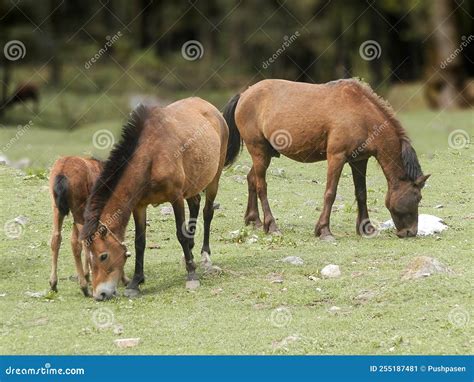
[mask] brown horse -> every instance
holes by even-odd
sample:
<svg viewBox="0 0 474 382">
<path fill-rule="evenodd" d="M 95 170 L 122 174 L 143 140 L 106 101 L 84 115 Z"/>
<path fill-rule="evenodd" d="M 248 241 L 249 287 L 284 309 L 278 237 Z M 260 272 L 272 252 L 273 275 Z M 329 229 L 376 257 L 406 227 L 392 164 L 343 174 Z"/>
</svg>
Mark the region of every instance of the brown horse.
<svg viewBox="0 0 474 382">
<path fill-rule="evenodd" d="M 418 205 L 421 199 L 421 189 L 429 176 L 423 174 L 415 152 L 404 130 L 395 117 L 392 108 L 365 83 L 353 79 L 335 81 L 324 84 L 299 83 L 282 80 L 264 80 L 252 86 L 241 94 L 234 96 L 225 107 L 224 116 L 230 128 L 237 127 L 254 163 L 248 175 L 248 203 L 245 218 L 246 224 L 261 225 L 258 209 L 257 194 L 260 199 L 264 215 L 263 227 L 266 232 L 277 232 L 278 228 L 269 206 L 267 195 L 266 171 L 273 156 L 283 155 L 300 162 L 328 161 L 327 179 L 323 210 L 315 228 L 315 235 L 326 240 L 335 240 L 329 228 L 331 208 L 335 199 L 338 182 L 344 165 L 347 161 L 352 170 L 356 198 L 358 206 L 357 229 L 358 234 L 374 232 L 374 227 L 370 224 L 366 201 L 366 170 L 369 157 L 374 156 L 381 166 L 388 183 L 388 190 L 385 203 L 391 214 L 399 237 L 415 236 L 417 232 L 418 214 Z"/>
<path fill-rule="evenodd" d="M 89 257 L 85 250 L 85 263 L 83 267 L 81 258 L 82 244 L 78 237 L 84 223 L 83 215 L 85 210 L 86 202 L 91 190 L 103 167 L 103 163 L 93 158 L 85 158 L 69 156 L 58 159 L 54 164 L 51 170 L 50 177 L 50 192 L 52 200 L 53 216 L 53 230 L 51 242 L 52 258 L 52 266 L 50 280 L 50 285 L 52 290 L 57 291 L 57 268 L 58 258 L 62 237 L 61 233 L 63 221 L 65 217 L 71 211 L 74 221 L 71 238 L 71 245 L 80 286 L 85 296 L 88 296 L 88 283 L 90 270 L 89 261 Z"/>
<path fill-rule="evenodd" d="M 193 288 L 199 285 L 192 253 L 194 242 L 194 232 L 200 204 L 200 192 L 206 190 L 206 200 L 203 212 L 204 220 L 204 239 L 201 253 L 204 266 L 211 267 L 209 240 L 211 221 L 213 217 L 213 202 L 217 193 L 219 180 L 223 167 L 232 163 L 239 151 L 240 139 L 237 132 L 230 132 L 221 114 L 214 106 L 199 98 L 188 98 L 163 107 L 149 108 L 141 105 L 133 112 L 129 121 L 122 131 L 122 139 L 114 148 L 88 200 L 85 215 L 85 224 L 81 236 L 87 243 L 92 253 L 93 297 L 100 301 L 115 295 L 118 281 L 122 275 L 127 256 L 124 241 L 125 230 L 133 210 L 135 226 L 135 239 L 136 259 L 134 276 L 126 291 L 126 295 L 132 296 L 138 293 L 139 284 L 144 281 L 143 262 L 145 245 L 146 209 L 149 204 L 157 205 L 166 202 L 171 202 L 174 211 L 177 237 L 184 253 L 187 272 L 187 287 Z M 188 204 L 190 213 L 189 226 L 185 222 L 184 199 Z"/>
</svg>

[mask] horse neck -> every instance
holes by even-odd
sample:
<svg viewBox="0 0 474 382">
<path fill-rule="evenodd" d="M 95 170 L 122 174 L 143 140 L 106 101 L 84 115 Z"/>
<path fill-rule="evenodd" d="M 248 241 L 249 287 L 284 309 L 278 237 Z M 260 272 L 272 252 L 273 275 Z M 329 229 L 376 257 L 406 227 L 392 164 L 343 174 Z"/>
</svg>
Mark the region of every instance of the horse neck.
<svg viewBox="0 0 474 382">
<path fill-rule="evenodd" d="M 386 178 L 388 184 L 389 190 L 397 187 L 406 174 L 403 163 L 401 153 L 401 143 L 395 151 L 391 145 L 390 141 L 384 140 L 385 145 L 382 149 L 378 149 L 377 153 L 376 158 L 379 163 Z"/>
<path fill-rule="evenodd" d="M 109 230 L 114 233 L 120 241 L 124 241 L 125 231 L 132 212 L 136 204 L 138 187 L 137 187 L 132 184 L 126 184 L 126 182 L 120 182 L 113 194 L 107 202 L 102 211 L 100 218 L 101 222 L 107 226 Z"/>
</svg>

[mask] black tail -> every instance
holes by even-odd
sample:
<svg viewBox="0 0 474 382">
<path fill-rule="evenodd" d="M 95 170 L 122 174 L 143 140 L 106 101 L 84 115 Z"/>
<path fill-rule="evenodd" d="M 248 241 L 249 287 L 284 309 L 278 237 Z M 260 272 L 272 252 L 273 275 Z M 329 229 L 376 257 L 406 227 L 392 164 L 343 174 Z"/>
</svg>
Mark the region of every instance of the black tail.
<svg viewBox="0 0 474 382">
<path fill-rule="evenodd" d="M 242 146 L 242 140 L 238 129 L 235 122 L 235 110 L 241 94 L 237 94 L 228 102 L 224 108 L 223 113 L 224 119 L 225 119 L 229 129 L 229 135 L 226 158 L 225 161 L 225 166 L 228 166 L 232 164 L 240 153 Z"/>
<path fill-rule="evenodd" d="M 57 175 L 54 180 L 53 193 L 55 203 L 60 213 L 64 216 L 68 215 L 70 209 L 68 203 L 68 199 L 67 195 L 69 186 L 68 185 L 68 180 L 66 176 L 62 175 Z"/>
</svg>

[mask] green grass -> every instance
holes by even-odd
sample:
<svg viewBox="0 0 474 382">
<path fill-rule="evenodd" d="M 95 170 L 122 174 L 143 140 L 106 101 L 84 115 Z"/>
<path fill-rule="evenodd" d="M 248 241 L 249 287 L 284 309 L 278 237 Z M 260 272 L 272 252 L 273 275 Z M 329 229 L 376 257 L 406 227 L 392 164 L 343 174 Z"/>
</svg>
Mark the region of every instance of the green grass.
<svg viewBox="0 0 474 382">
<path fill-rule="evenodd" d="M 97 154 L 105 158 L 107 153 L 93 148 L 92 135 L 99 129 L 110 129 L 118 136 L 122 116 L 97 124 L 86 123 L 72 132 L 44 129 L 44 122 L 34 125 L 8 148 L 7 155 L 15 160 L 25 156 L 32 160 L 32 168 L 27 173 L 0 166 L 0 221 L 1 225 L 20 215 L 28 218 L 19 239 L 10 239 L 0 231 L 0 312 L 0 353 L 8 354 L 280 354 L 464 354 L 472 352 L 473 231 L 472 226 L 473 153 L 471 148 L 455 150 L 448 146 L 449 131 L 463 129 L 473 136 L 473 112 L 465 111 L 452 113 L 412 112 L 399 115 L 417 149 L 424 172 L 433 174 L 424 190 L 419 212 L 441 216 L 450 228 L 437 237 L 401 240 L 387 230 L 374 239 L 359 238 L 355 233 L 356 206 L 349 167 L 344 169 L 332 218 L 332 230 L 338 239 L 335 244 L 321 242 L 313 236 L 314 224 L 320 212 L 325 182 L 326 163 L 305 165 L 282 158 L 273 160 L 271 169 L 284 168 L 283 177 L 270 172 L 268 178 L 270 203 L 284 236 L 270 238 L 259 231 L 244 230 L 243 219 L 247 195 L 246 184 L 238 181 L 246 174 L 236 165 L 223 174 L 217 200 L 221 205 L 213 221 L 211 243 L 214 263 L 223 269 L 222 275 L 202 277 L 201 288 L 194 292 L 185 291 L 180 245 L 175 238 L 173 217 L 161 215 L 160 208 L 149 208 L 148 245 L 159 245 L 160 249 L 146 249 L 146 278 L 142 297 L 132 300 L 121 297 L 103 304 L 84 298 L 76 282 L 70 280 L 74 267 L 69 243 L 71 219 L 66 220 L 59 263 L 59 293 L 51 299 L 29 297 L 26 292 L 47 291 L 50 268 L 49 242 L 51 227 L 51 210 L 45 171 L 60 154 Z M 415 281 L 402 281 L 401 274 L 412 258 L 421 255 L 433 256 L 453 269 L 455 276 L 437 275 Z M 386 182 L 378 165 L 371 159 L 368 172 L 369 206 L 372 220 L 385 222 L 390 216 L 384 205 Z M 308 276 L 317 276 L 322 267 L 331 263 L 341 265 L 342 278 L 311 281 Z M 139 336 L 142 340 L 137 347 L 123 350 L 114 346 L 113 339 Z M 466 326 L 457 326 L 448 318 L 455 307 L 471 318 Z M 101 314 L 113 316 L 111 327 L 98 328 L 93 318 Z M 15 127 L 0 129 L 0 143 L 9 142 L 16 134 Z M 295 266 L 278 261 L 289 255 L 302 257 L 304 266 Z M 365 301 L 355 298 L 365 291 L 373 292 L 373 298 Z M 250 157 L 245 153 L 238 159 L 237 165 L 249 165 Z M 246 243 L 245 234 L 258 236 L 257 243 Z M 241 241 L 232 238 L 230 232 L 242 229 Z M 283 276 L 283 283 L 271 283 L 274 273 Z M 133 244 L 133 231 L 130 225 L 126 241 Z M 125 268 L 130 276 L 133 269 L 133 256 Z M 114 326 L 123 325 L 123 335 L 114 334 Z M 337 315 L 328 311 L 333 305 L 342 308 Z M 283 325 L 275 325 L 275 318 L 283 320 Z"/>
</svg>

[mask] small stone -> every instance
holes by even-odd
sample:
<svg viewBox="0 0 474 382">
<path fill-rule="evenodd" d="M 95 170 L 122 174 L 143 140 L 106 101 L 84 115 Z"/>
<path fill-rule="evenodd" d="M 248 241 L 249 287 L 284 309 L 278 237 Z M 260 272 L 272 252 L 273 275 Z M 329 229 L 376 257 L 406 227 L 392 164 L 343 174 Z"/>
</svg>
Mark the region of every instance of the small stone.
<svg viewBox="0 0 474 382">
<path fill-rule="evenodd" d="M 296 256 L 288 256 L 281 260 L 283 262 L 288 263 L 290 264 L 299 266 L 304 264 L 304 262 L 300 257 Z"/>
<path fill-rule="evenodd" d="M 167 215 L 172 215 L 173 213 L 173 208 L 170 206 L 163 206 L 162 208 L 161 206 L 160 212 L 161 214 L 166 216 Z"/>
<path fill-rule="evenodd" d="M 354 299 L 360 302 L 364 302 L 369 300 L 375 297 L 376 296 L 375 292 L 368 290 L 363 290 Z"/>
<path fill-rule="evenodd" d="M 116 335 L 120 335 L 122 334 L 124 329 L 123 330 L 123 326 L 119 324 L 118 324 L 116 325 L 115 325 L 113 329 L 113 333 Z"/>
<path fill-rule="evenodd" d="M 126 339 L 118 339 L 114 340 L 114 343 L 117 347 L 124 348 L 136 347 L 140 342 L 140 338 L 128 338 Z"/>
<path fill-rule="evenodd" d="M 328 309 L 329 313 L 334 315 L 338 314 L 341 310 L 341 308 L 337 306 L 332 306 L 332 307 Z"/>
<path fill-rule="evenodd" d="M 448 267 L 434 258 L 426 256 L 419 256 L 412 259 L 408 266 L 405 270 L 402 277 L 403 280 L 417 279 L 430 276 L 437 273 L 454 274 L 454 272 Z"/>
<path fill-rule="evenodd" d="M 283 283 L 284 279 L 283 280 L 283 275 L 276 273 L 270 273 L 267 278 L 268 278 L 271 283 L 279 283 L 279 284 Z"/>
<path fill-rule="evenodd" d="M 257 242 L 258 242 L 258 236 L 254 234 L 250 236 L 246 241 L 247 244 L 253 244 Z"/>
<path fill-rule="evenodd" d="M 6 295 L 6 293 L 0 293 L 0 297 L 5 297 Z"/>
<path fill-rule="evenodd" d="M 308 279 L 312 281 L 317 281 L 321 279 L 315 276 L 310 275 L 308 278 Z"/>
<path fill-rule="evenodd" d="M 437 209 L 440 209 L 444 207 L 444 205 L 440 204 L 437 205 L 433 208 Z"/>
<path fill-rule="evenodd" d="M 338 265 L 330 264 L 326 266 L 321 270 L 321 275 L 326 278 L 337 278 L 341 276 L 341 273 L 340 268 Z"/>
<path fill-rule="evenodd" d="M 25 295 L 29 297 L 36 298 L 41 298 L 45 296 L 47 294 L 44 292 L 32 292 L 29 291 L 25 292 Z"/>
<path fill-rule="evenodd" d="M 211 292 L 212 295 L 217 295 L 223 292 L 223 289 L 221 288 L 215 288 L 217 289 L 213 289 Z"/>
</svg>

